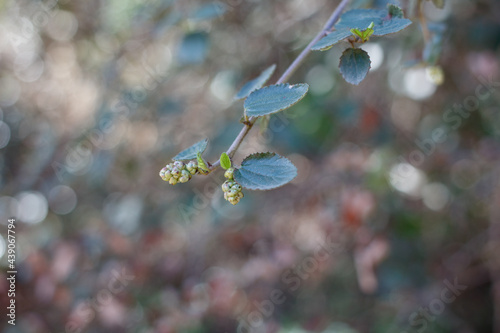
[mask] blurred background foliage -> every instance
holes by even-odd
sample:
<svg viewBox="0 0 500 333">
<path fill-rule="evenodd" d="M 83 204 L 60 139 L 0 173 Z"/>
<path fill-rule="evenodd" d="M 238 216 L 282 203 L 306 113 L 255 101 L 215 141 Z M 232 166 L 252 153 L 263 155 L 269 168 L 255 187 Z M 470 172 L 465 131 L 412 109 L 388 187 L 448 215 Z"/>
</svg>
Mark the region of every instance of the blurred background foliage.
<svg viewBox="0 0 500 333">
<path fill-rule="evenodd" d="M 222 171 L 173 188 L 158 177 L 158 171 L 179 151 L 207 136 L 211 140 L 207 156 L 213 161 L 227 148 L 241 128 L 242 103 L 232 99 L 241 85 L 275 62 L 278 77 L 321 28 L 338 1 L 325 0 L 222 0 L 217 2 L 161 0 L 58 1 L 3 0 L 0 4 L 0 203 L 0 307 L 7 308 L 6 226 L 8 217 L 16 217 L 17 269 L 17 325 L 13 327 L 2 318 L 3 332 L 246 332 L 253 325 L 253 332 L 491 332 L 500 330 L 499 192 L 499 85 L 492 82 L 471 114 L 451 110 L 456 104 L 474 105 L 476 91 L 484 82 L 499 81 L 500 1 L 449 0 L 441 10 L 426 0 L 420 16 L 414 0 L 399 3 L 415 24 L 390 38 L 374 38 L 362 47 L 372 56 L 372 71 L 358 87 L 343 82 L 338 70 L 338 59 L 347 42 L 325 52 L 313 53 L 290 81 L 310 84 L 308 97 L 281 115 L 272 117 L 267 131 L 253 130 L 236 156 L 236 164 L 249 152 L 273 150 L 293 160 L 300 173 L 292 183 L 275 191 L 245 193 L 245 197 L 235 208 L 222 199 Z M 322 261 L 314 259 L 319 245 L 328 237 L 335 238 L 336 249 Z M 450 287 L 446 282 L 467 286 L 452 302 L 443 302 L 442 290 Z M 385 7 L 388 0 L 352 0 L 351 8 Z M 284 302 L 268 307 L 274 289 L 283 292 Z M 447 130 L 446 138 L 436 143 L 433 132 L 439 127 Z M 428 27 L 421 30 L 419 17 Z"/>
</svg>

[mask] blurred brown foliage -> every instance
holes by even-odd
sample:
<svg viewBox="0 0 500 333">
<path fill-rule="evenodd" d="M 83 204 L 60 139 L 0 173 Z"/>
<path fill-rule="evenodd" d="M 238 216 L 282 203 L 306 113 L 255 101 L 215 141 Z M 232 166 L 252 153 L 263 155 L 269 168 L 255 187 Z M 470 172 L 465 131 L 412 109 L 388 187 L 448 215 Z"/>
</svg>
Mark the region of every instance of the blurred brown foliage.
<svg viewBox="0 0 500 333">
<path fill-rule="evenodd" d="M 338 71 L 338 59 L 346 42 L 327 52 L 313 53 L 291 80 L 310 84 L 309 96 L 281 116 L 272 116 L 268 131 L 253 130 L 235 157 L 238 164 L 247 153 L 271 150 L 291 158 L 300 173 L 292 183 L 275 191 L 245 192 L 245 198 L 234 208 L 222 199 L 221 172 L 173 187 L 160 180 L 158 172 L 176 153 L 204 137 L 211 139 L 208 155 L 213 161 L 228 147 L 240 129 L 241 103 L 232 101 L 238 87 L 274 62 L 281 74 L 324 23 L 338 2 L 322 0 L 222 1 L 217 2 L 161 0 L 59 1 L 6 0 L 0 3 L 0 265 L 0 308 L 7 308 L 6 220 L 16 217 L 17 275 L 15 328 L 2 319 L 2 332 L 325 332 L 492 332 L 500 330 L 499 197 L 500 126 L 499 107 L 500 3 L 493 0 L 449 0 L 442 10 L 425 1 L 424 12 L 431 36 L 440 36 L 435 45 L 424 39 L 416 11 L 409 2 L 401 1 L 406 14 L 415 24 L 389 38 L 375 38 L 363 46 L 372 57 L 372 71 L 359 87 L 344 83 Z M 352 0 L 352 7 L 385 7 L 387 1 Z M 429 51 L 436 63 L 422 60 Z"/>
</svg>

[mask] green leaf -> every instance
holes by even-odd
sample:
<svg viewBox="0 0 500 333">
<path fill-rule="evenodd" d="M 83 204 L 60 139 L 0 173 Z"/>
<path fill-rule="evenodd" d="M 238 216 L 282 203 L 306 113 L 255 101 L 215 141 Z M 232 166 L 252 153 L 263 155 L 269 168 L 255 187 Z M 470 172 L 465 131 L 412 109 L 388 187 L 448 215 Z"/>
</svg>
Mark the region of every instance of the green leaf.
<svg viewBox="0 0 500 333">
<path fill-rule="evenodd" d="M 368 29 L 364 31 L 363 38 L 364 41 L 368 41 L 370 36 L 374 33 L 374 30 L 373 29 L 369 27 Z"/>
<path fill-rule="evenodd" d="M 371 62 L 369 56 L 367 52 L 361 49 L 357 48 L 349 48 L 344 51 L 340 59 L 340 71 L 342 75 L 347 82 L 352 84 L 357 85 L 365 78 L 370 68 Z"/>
<path fill-rule="evenodd" d="M 312 50 L 319 50 L 324 51 L 329 49 L 334 45 L 351 35 L 350 29 L 349 28 L 345 28 L 343 29 L 334 31 L 330 33 L 315 44 L 312 48 Z"/>
<path fill-rule="evenodd" d="M 198 165 L 198 169 L 208 172 L 209 170 L 207 166 L 205 161 L 204 160 L 201 155 L 201 152 L 198 152 L 196 157 L 197 159 Z"/>
<path fill-rule="evenodd" d="M 286 184 L 295 178 L 297 174 L 297 169 L 289 160 L 275 153 L 257 153 L 247 156 L 243 161 L 240 168 L 236 169 L 234 173 L 234 177 L 235 181 L 245 188 L 252 190 L 268 190 L 276 188 Z"/>
<path fill-rule="evenodd" d="M 208 143 L 208 139 L 203 139 L 186 149 L 177 154 L 176 156 L 171 159 L 176 160 L 182 161 L 185 160 L 191 160 L 196 158 L 198 153 L 202 153 L 206 150 Z"/>
<path fill-rule="evenodd" d="M 446 26 L 443 24 L 434 24 L 432 25 L 428 25 L 430 31 L 432 36 L 425 46 L 423 51 L 422 58 L 425 63 L 432 65 L 436 65 L 438 62 L 442 52 L 443 44 L 444 34 L 446 30 Z"/>
<path fill-rule="evenodd" d="M 352 29 L 365 30 L 372 22 L 374 23 L 372 35 L 379 36 L 397 32 L 405 28 L 412 23 L 411 21 L 399 16 L 403 12 L 398 12 L 392 6 L 387 9 L 378 10 L 376 9 L 356 9 L 348 11 L 341 16 L 339 23 L 335 26 L 336 30 L 320 40 L 318 43 L 313 46 L 312 50 L 327 50 L 340 41 L 350 36 L 351 34 L 350 30 Z"/>
<path fill-rule="evenodd" d="M 402 30 L 408 26 L 412 23 L 411 21 L 407 19 L 403 19 L 393 18 L 394 19 L 386 20 L 382 21 L 382 23 L 375 27 L 373 35 L 376 36 L 381 36 L 389 34 L 395 33 Z"/>
<path fill-rule="evenodd" d="M 301 100 L 307 92 L 309 87 L 307 84 L 298 84 L 294 85 L 286 84 L 281 84 L 277 85 L 273 85 L 253 91 L 244 102 L 245 114 L 250 117 L 258 117 L 278 112 L 286 109 L 292 106 Z"/>
<path fill-rule="evenodd" d="M 273 65 L 264 70 L 258 77 L 246 83 L 235 96 L 235 100 L 243 99 L 244 98 L 248 97 L 250 93 L 257 89 L 261 88 L 267 82 L 274 72 L 277 66 L 273 64 Z"/>
<path fill-rule="evenodd" d="M 360 38 L 362 37 L 362 33 L 359 29 L 355 28 L 351 29 L 350 28 L 350 32 L 354 35 L 359 36 Z"/>
<path fill-rule="evenodd" d="M 360 38 L 363 43 L 369 40 L 369 38 L 374 32 L 374 28 L 373 30 L 374 24 L 374 22 L 371 22 L 367 29 L 360 31 L 359 29 L 355 28 L 351 29 L 350 32 L 354 35 Z"/>
<path fill-rule="evenodd" d="M 388 11 L 383 9 L 382 10 L 372 9 L 355 9 L 346 12 L 342 15 L 339 22 L 336 26 L 337 29 L 346 28 L 352 29 L 353 28 L 364 29 L 370 25 L 373 21 L 375 27 L 381 24 L 381 21 L 388 16 Z"/>
<path fill-rule="evenodd" d="M 390 16 L 394 18 L 404 18 L 404 16 L 403 12 L 401 8 L 393 4 L 389 4 L 387 5 L 388 11 Z"/>
<path fill-rule="evenodd" d="M 222 168 L 226 170 L 230 168 L 231 168 L 231 161 L 229 157 L 226 152 L 223 152 L 221 155 L 220 160 L 220 164 Z"/>
</svg>

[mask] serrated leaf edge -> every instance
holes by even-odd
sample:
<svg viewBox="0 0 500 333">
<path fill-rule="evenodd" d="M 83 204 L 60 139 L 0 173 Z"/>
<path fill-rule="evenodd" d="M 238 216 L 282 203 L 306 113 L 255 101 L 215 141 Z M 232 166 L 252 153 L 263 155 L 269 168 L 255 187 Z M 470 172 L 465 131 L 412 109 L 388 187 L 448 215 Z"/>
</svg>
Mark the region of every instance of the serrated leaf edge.
<svg viewBox="0 0 500 333">
<path fill-rule="evenodd" d="M 404 12 L 401 7 L 398 6 L 392 3 L 388 3 L 386 7 L 389 15 L 392 18 L 396 18 L 401 19 L 405 18 L 404 16 Z M 400 12 L 400 16 L 397 16 L 391 15 L 391 10 L 392 8 L 396 8 Z"/>
<path fill-rule="evenodd" d="M 401 32 L 402 31 L 408 27 L 413 23 L 410 19 L 406 18 L 394 18 L 390 19 L 393 21 L 397 20 L 406 21 L 409 23 L 399 30 L 387 33 L 382 34 L 378 34 L 376 31 L 376 29 L 372 36 L 379 37 L 386 36 Z"/>
<path fill-rule="evenodd" d="M 273 156 L 278 156 L 281 158 L 287 159 L 295 168 L 297 170 L 294 164 L 287 158 L 277 153 L 273 152 L 257 152 L 249 155 L 245 157 L 241 163 L 240 167 L 234 169 L 237 169 L 235 170 L 241 169 L 241 167 L 245 161 L 246 160 L 251 157 L 255 155 L 265 155 L 269 154 Z M 267 191 L 274 190 L 282 187 L 288 184 L 296 178 L 298 173 L 296 172 L 295 176 L 286 183 L 283 184 L 276 187 L 275 187 L 268 189 L 250 188 L 246 187 L 239 183 L 242 187 L 248 190 L 252 190 Z M 236 179 L 235 177 L 235 181 L 237 181 Z"/>
<path fill-rule="evenodd" d="M 371 58 L 370 60 L 370 64 L 367 72 L 364 78 L 359 83 L 355 84 L 348 81 L 347 80 L 344 75 L 341 68 L 342 64 L 342 61 L 343 59 L 341 55 L 339 65 L 339 70 L 342 76 L 347 83 L 358 86 L 367 76 L 371 69 Z M 360 48 L 348 48 L 343 51 L 342 56 L 347 50 L 352 49 L 359 49 L 363 51 L 369 56 L 368 52 Z"/>
<path fill-rule="evenodd" d="M 186 161 L 195 159 L 196 158 L 186 159 L 176 159 L 176 157 L 186 150 L 190 149 L 193 146 L 197 144 L 202 141 L 206 141 L 206 145 L 204 149 L 202 151 L 198 151 L 202 154 L 207 148 L 209 143 L 209 139 L 207 138 L 205 138 L 195 143 L 189 147 L 183 150 L 176 155 L 171 159 L 174 161 Z"/>
<path fill-rule="evenodd" d="M 306 83 L 301 83 L 292 85 L 287 83 L 280 83 L 282 84 L 273 85 L 260 88 L 253 91 L 248 97 L 250 97 L 251 94 L 261 90 L 268 89 L 272 87 L 279 86 L 288 86 L 289 89 L 293 89 L 291 88 L 298 86 L 303 86 L 307 87 L 305 92 L 299 99 L 283 108 L 280 109 L 260 116 L 253 116 L 251 117 L 256 117 L 258 118 L 277 113 L 287 109 L 295 105 L 303 99 L 307 94 L 309 90 L 309 85 Z M 244 107 L 245 115 L 247 115 L 247 109 L 248 108 Z"/>
<path fill-rule="evenodd" d="M 237 93 L 233 98 L 235 101 L 240 100 L 247 98 L 250 94 L 256 90 L 261 89 L 267 83 L 274 73 L 276 69 L 276 64 L 272 64 L 272 65 L 263 70 L 258 76 L 250 80 L 243 84 L 243 85 Z M 250 91 L 246 96 L 238 96 L 242 89 L 248 84 L 258 79 L 263 74 L 269 70 L 270 72 L 267 77 L 263 80 L 263 83 L 259 86 Z"/>
<path fill-rule="evenodd" d="M 347 38 L 350 37 L 350 29 L 348 28 L 342 28 L 344 29 L 335 30 L 331 32 L 331 33 L 343 31 L 348 33 L 346 36 L 346 37 L 340 39 L 333 43 L 323 47 L 316 47 L 317 43 L 318 44 L 324 39 L 328 37 L 328 35 L 325 36 L 318 41 L 311 49 L 313 51 L 326 51 L 330 49 L 337 44 L 341 42 Z"/>
</svg>

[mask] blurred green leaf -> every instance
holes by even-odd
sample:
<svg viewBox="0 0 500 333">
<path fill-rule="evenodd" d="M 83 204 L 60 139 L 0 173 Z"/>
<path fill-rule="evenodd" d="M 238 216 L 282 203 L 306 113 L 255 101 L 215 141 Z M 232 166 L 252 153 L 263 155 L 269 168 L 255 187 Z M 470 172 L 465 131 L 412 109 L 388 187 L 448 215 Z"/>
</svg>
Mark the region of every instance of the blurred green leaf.
<svg viewBox="0 0 500 333">
<path fill-rule="evenodd" d="M 276 67 L 275 63 L 265 70 L 256 78 L 246 83 L 235 96 L 235 100 L 243 99 L 244 98 L 248 97 L 249 94 L 255 90 L 260 88 L 267 82 L 274 72 L 276 68 Z"/>
<path fill-rule="evenodd" d="M 401 236 L 408 238 L 414 238 L 421 234 L 422 228 L 422 223 L 421 219 L 405 212 L 401 212 L 396 215 L 395 221 L 397 221 L 394 226 L 395 232 Z"/>
<path fill-rule="evenodd" d="M 444 24 L 432 23 L 427 25 L 431 33 L 431 37 L 426 43 L 423 51 L 422 58 L 425 63 L 432 65 L 436 65 L 440 59 L 443 47 L 444 39 L 444 35 L 446 28 Z"/>
<path fill-rule="evenodd" d="M 343 52 L 341 57 L 339 66 L 341 74 L 347 82 L 352 84 L 357 85 L 365 78 L 370 68 L 371 61 L 367 52 L 361 49 L 357 48 L 349 48 Z"/>
<path fill-rule="evenodd" d="M 289 160 L 275 153 L 266 152 L 268 153 L 257 153 L 247 156 L 243 161 L 240 168 L 236 169 L 234 173 L 234 178 L 242 187 L 253 190 L 268 190 L 276 188 L 286 184 L 295 178 L 297 174 L 297 169 Z"/>
<path fill-rule="evenodd" d="M 198 153 L 202 153 L 206 150 L 208 143 L 208 139 L 203 139 L 186 149 L 177 154 L 176 156 L 171 159 L 176 160 L 182 161 L 185 160 L 191 160 L 196 158 L 198 154 Z"/>
<path fill-rule="evenodd" d="M 286 109 L 292 106 L 301 100 L 307 93 L 309 86 L 306 84 L 298 84 L 294 85 L 286 84 L 279 84 L 266 87 L 253 91 L 245 101 L 244 106 L 247 117 L 248 116 L 258 117 L 278 112 Z"/>
<path fill-rule="evenodd" d="M 208 52 L 208 37 L 206 33 L 200 32 L 193 32 L 185 35 L 182 40 L 177 55 L 179 62 L 186 64 L 193 64 L 200 63 L 204 61 Z"/>
</svg>

